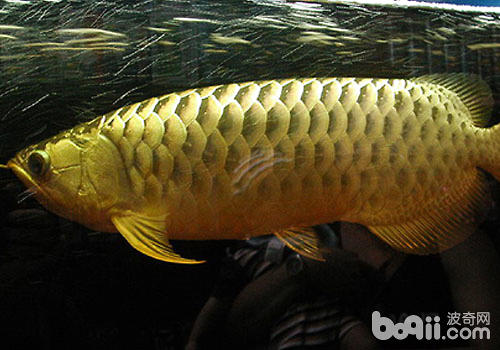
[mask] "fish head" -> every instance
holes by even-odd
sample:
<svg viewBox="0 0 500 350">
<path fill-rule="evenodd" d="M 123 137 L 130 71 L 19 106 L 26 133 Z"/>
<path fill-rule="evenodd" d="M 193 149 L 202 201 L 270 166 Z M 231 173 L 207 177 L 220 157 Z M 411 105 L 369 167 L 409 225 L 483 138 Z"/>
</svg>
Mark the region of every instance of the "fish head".
<svg viewBox="0 0 500 350">
<path fill-rule="evenodd" d="M 7 164 L 8 166 L 42 205 L 52 212 L 67 219 L 78 222 L 92 229 L 103 231 L 116 231 L 110 219 L 109 209 L 117 202 L 120 195 L 118 189 L 124 184 L 120 182 L 120 156 L 113 145 L 108 145 L 109 141 L 94 129 L 89 127 L 76 133 L 74 129 L 62 133 L 40 143 L 27 147 L 16 154 Z"/>
</svg>

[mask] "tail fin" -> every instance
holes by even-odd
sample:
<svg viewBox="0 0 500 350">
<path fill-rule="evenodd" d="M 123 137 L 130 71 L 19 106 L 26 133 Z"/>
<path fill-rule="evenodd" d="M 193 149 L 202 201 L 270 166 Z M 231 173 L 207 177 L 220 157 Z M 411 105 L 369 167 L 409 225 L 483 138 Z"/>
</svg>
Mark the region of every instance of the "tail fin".
<svg viewBox="0 0 500 350">
<path fill-rule="evenodd" d="M 488 129 L 489 132 L 484 143 L 484 147 L 482 150 L 483 154 L 482 157 L 484 158 L 483 163 L 479 166 L 485 170 L 493 176 L 496 180 L 500 182 L 500 124 L 497 124 L 492 127 Z"/>
</svg>

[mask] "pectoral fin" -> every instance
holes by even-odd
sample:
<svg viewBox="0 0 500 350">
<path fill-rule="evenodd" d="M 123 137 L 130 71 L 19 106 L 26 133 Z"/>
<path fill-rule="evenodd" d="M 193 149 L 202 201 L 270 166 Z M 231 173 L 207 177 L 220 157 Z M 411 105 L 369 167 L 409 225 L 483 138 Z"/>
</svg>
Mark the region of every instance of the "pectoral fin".
<svg viewBox="0 0 500 350">
<path fill-rule="evenodd" d="M 296 252 L 304 256 L 314 260 L 325 261 L 325 259 L 321 251 L 319 235 L 311 228 L 300 227 L 298 228 L 290 228 L 274 232 L 274 233 L 283 243 Z"/>
<path fill-rule="evenodd" d="M 124 215 L 117 215 L 110 217 L 116 228 L 124 237 L 130 245 L 142 253 L 156 259 L 168 262 L 186 264 L 195 264 L 205 262 L 190 259 L 186 259 L 175 253 L 166 236 L 165 217 L 146 217 L 132 213 L 128 213 Z"/>
</svg>

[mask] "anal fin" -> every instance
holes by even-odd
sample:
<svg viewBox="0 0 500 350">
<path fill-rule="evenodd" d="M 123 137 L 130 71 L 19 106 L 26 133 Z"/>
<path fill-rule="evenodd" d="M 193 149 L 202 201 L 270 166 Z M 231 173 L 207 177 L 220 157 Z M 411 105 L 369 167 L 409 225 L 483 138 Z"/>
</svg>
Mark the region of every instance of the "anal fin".
<svg viewBox="0 0 500 350">
<path fill-rule="evenodd" d="M 144 254 L 159 260 L 175 263 L 188 264 L 193 264 L 202 263 L 205 261 L 200 261 L 184 258 L 174 252 L 172 247 L 166 235 L 166 222 L 165 217 L 157 217 L 151 218 L 128 212 L 124 215 L 115 215 L 110 218 L 118 231 L 119 231 L 132 247 Z"/>
<path fill-rule="evenodd" d="M 411 254 L 426 254 L 439 253 L 456 245 L 463 241 L 474 232 L 481 220 L 487 212 L 491 205 L 491 201 L 488 190 L 488 186 L 485 176 L 480 170 L 475 169 L 466 174 L 460 183 L 447 186 L 447 191 L 436 195 L 436 199 L 417 213 L 412 220 L 395 224 L 383 226 L 367 226 L 371 231 L 396 250 Z"/>
<path fill-rule="evenodd" d="M 318 235 L 313 228 L 299 227 L 295 227 L 274 232 L 275 235 L 286 245 L 291 249 L 300 254 L 311 259 L 321 261 L 326 261 L 322 254 L 320 245 L 321 243 Z"/>
</svg>

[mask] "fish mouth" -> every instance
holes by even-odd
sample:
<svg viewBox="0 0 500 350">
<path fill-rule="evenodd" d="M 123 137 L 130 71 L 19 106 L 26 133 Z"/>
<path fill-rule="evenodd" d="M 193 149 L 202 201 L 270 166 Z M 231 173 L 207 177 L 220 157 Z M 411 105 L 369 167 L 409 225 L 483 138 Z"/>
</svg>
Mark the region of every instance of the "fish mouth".
<svg viewBox="0 0 500 350">
<path fill-rule="evenodd" d="M 31 176 L 22 166 L 17 158 L 13 158 L 7 162 L 7 167 L 11 169 L 14 173 L 29 190 L 35 192 L 35 197 L 40 201 L 42 201 L 42 198 L 48 198 L 48 194 L 35 182 Z"/>
</svg>

